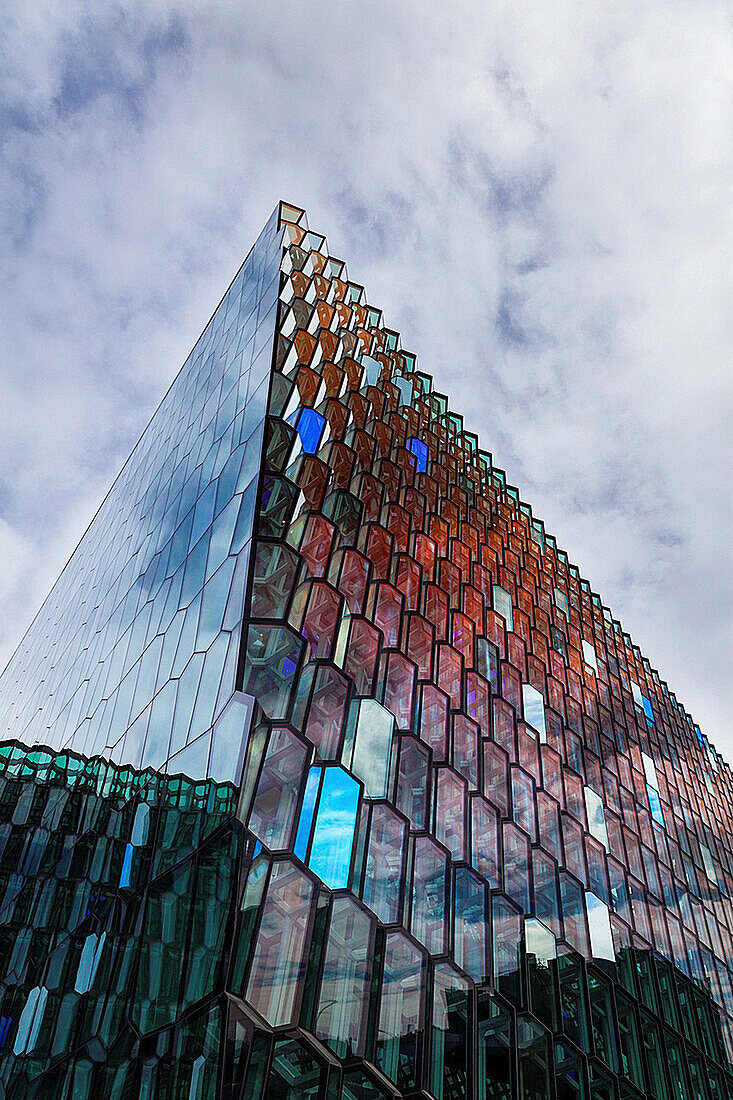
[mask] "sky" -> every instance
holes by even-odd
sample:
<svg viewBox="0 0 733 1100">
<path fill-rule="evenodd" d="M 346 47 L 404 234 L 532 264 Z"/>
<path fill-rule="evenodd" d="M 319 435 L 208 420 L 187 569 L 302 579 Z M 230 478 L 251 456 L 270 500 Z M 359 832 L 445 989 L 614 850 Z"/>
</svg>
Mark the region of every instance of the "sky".
<svg viewBox="0 0 733 1100">
<path fill-rule="evenodd" d="M 720 751 L 732 761 L 731 368 L 733 357 L 733 43 L 729 8 L 722 0 L 615 0 L 494 0 L 484 3 L 258 2 L 7 0 L 0 13 L 0 663 L 4 665 L 278 199 L 300 205 L 377 307 L 473 430 Z"/>
</svg>

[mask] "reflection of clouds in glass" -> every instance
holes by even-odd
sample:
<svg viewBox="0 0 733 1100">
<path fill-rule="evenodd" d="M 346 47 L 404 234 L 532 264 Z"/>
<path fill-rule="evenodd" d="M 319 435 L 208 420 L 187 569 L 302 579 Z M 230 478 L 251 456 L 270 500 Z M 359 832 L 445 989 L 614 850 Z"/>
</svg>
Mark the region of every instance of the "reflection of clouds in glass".
<svg viewBox="0 0 733 1100">
<path fill-rule="evenodd" d="M 359 802 L 359 784 L 340 767 L 329 767 L 324 769 L 324 776 L 308 866 L 332 889 L 345 888 L 348 884 L 350 861 Z"/>
<path fill-rule="evenodd" d="M 392 714 L 374 700 L 364 700 L 359 703 L 351 768 L 365 784 L 365 792 L 368 796 L 377 798 L 386 796 L 394 720 Z"/>
<path fill-rule="evenodd" d="M 615 955 L 608 908 L 603 901 L 590 892 L 586 892 L 585 897 L 590 935 L 592 957 L 599 959 L 605 959 L 615 963 Z"/>
<path fill-rule="evenodd" d="M 522 684 L 522 697 L 525 721 L 539 733 L 541 742 L 546 741 L 546 728 L 543 696 L 531 684 Z"/>
<path fill-rule="evenodd" d="M 584 789 L 589 832 L 608 849 L 609 843 L 603 802 L 596 792 L 588 785 Z"/>
</svg>

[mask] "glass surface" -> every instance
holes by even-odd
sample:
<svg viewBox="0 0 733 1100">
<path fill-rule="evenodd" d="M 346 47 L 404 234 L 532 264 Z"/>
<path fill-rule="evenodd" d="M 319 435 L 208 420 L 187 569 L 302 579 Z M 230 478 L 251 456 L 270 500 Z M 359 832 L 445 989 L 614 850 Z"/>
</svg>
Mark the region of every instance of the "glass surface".
<svg viewBox="0 0 733 1100">
<path fill-rule="evenodd" d="M 590 892 L 586 892 L 585 897 L 590 937 L 590 947 L 593 958 L 615 962 L 615 954 L 609 916 L 609 911 L 605 903 Z"/>
<path fill-rule="evenodd" d="M 0 679 L 0 728 L 6 737 L 109 758 L 118 763 L 162 768 L 169 757 L 213 724 L 219 703 L 233 695 L 242 616 L 276 317 L 280 239 L 275 211 L 174 381 Z M 157 705 L 170 683 L 164 715 Z"/>
<path fill-rule="evenodd" d="M 444 950 L 445 936 L 445 918 L 447 895 L 447 885 L 448 855 L 428 836 L 419 836 L 414 839 L 411 930 L 416 939 L 425 946 L 430 954 L 440 954 Z"/>
<path fill-rule="evenodd" d="M 527 724 L 537 731 L 541 742 L 547 741 L 547 732 L 545 720 L 545 708 L 543 696 L 531 684 L 522 684 L 522 697 L 524 716 Z"/>
<path fill-rule="evenodd" d="M 510 1012 L 498 1003 L 492 992 L 479 992 L 477 1021 L 478 1053 L 477 1075 L 479 1100 L 512 1100 L 514 1075 L 514 1044 L 512 1030 L 512 1018 Z"/>
<path fill-rule="evenodd" d="M 333 898 L 316 1019 L 315 1032 L 337 1054 L 343 1058 L 362 1054 L 371 977 L 373 922 L 356 903 L 347 897 L 339 896 Z"/>
<path fill-rule="evenodd" d="M 397 923 L 400 917 L 406 843 L 408 831 L 406 825 L 388 805 L 377 804 L 372 807 L 370 822 L 368 847 L 362 896 L 365 903 L 384 924 Z"/>
<path fill-rule="evenodd" d="M 609 842 L 603 801 L 597 793 L 589 786 L 584 787 L 586 815 L 590 834 L 602 843 L 605 848 L 609 850 Z"/>
<path fill-rule="evenodd" d="M 513 631 L 513 609 L 511 597 L 509 593 L 499 585 L 494 585 L 492 589 L 492 594 L 493 606 L 497 613 L 504 618 L 507 630 Z"/>
<path fill-rule="evenodd" d="M 306 746 L 287 729 L 275 728 L 271 731 L 266 754 L 249 818 L 249 829 L 262 843 L 272 851 L 289 847 L 289 843 L 295 816 L 298 795 L 306 768 L 308 753 Z"/>
<path fill-rule="evenodd" d="M 296 996 L 304 975 L 306 962 L 305 951 L 315 889 L 313 883 L 296 867 L 286 861 L 274 865 L 263 904 L 261 920 L 246 990 L 247 999 L 272 1027 L 290 1023 L 294 1016 Z"/>
<path fill-rule="evenodd" d="M 343 761 L 364 783 L 366 796 L 375 798 L 386 797 L 390 764 L 394 722 L 393 716 L 375 700 L 365 699 L 354 704 L 349 720 L 344 751 Z"/>
<path fill-rule="evenodd" d="M 597 673 L 598 669 L 596 653 L 595 648 L 590 643 L 583 639 L 582 644 L 582 649 L 584 661 Z"/>
<path fill-rule="evenodd" d="M 401 737 L 400 742 L 398 790 L 397 788 L 396 806 L 409 820 L 412 828 L 418 830 L 426 828 L 428 793 L 428 773 L 429 763 L 427 752 L 414 737 Z"/>
<path fill-rule="evenodd" d="M 308 860 L 308 867 L 331 889 L 345 888 L 348 884 L 352 850 L 360 797 L 360 787 L 356 780 L 340 767 L 331 765 L 323 767 L 323 776 Z"/>
<path fill-rule="evenodd" d="M 454 892 L 454 955 L 456 963 L 476 982 L 481 983 L 488 977 L 487 958 L 488 933 L 485 916 L 486 908 L 486 887 L 482 880 L 465 867 L 457 867 L 455 871 Z"/>
<path fill-rule="evenodd" d="M 469 1074 L 468 1051 L 470 985 L 467 980 L 456 972 L 449 964 L 441 963 L 435 965 L 433 980 L 432 1028 L 430 1067 L 428 1087 L 437 1100 L 459 1100 L 467 1095 Z"/>
<path fill-rule="evenodd" d="M 415 455 L 416 461 L 416 468 L 418 472 L 426 472 L 428 461 L 428 449 L 426 443 L 414 437 L 409 440 L 409 450 Z"/>
<path fill-rule="evenodd" d="M 423 956 L 404 934 L 394 932 L 386 937 L 381 991 L 379 1020 L 376 1042 L 376 1061 L 381 1070 L 403 1091 L 419 1086 L 419 1049 L 423 1026 L 423 1003 L 424 963 Z"/>
</svg>

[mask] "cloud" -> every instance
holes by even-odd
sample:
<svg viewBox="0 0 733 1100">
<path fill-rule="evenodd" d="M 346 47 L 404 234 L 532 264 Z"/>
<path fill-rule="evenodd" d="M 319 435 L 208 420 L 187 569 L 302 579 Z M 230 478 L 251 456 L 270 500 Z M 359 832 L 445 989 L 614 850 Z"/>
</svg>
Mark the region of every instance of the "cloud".
<svg viewBox="0 0 733 1100">
<path fill-rule="evenodd" d="M 725 4 L 676 1 L 643 5 L 500 0 L 493 4 L 308 4 L 44 2 L 16 0 L 2 16 L 0 218 L 5 238 L 0 284 L 5 325 L 0 401 L 7 414 L 0 437 L 0 646 L 7 657 L 108 485 L 278 198 L 301 203 L 348 267 L 479 436 L 717 745 L 733 756 L 728 694 L 731 673 L 730 470 L 724 458 L 730 425 L 730 99 L 733 65 Z"/>
</svg>

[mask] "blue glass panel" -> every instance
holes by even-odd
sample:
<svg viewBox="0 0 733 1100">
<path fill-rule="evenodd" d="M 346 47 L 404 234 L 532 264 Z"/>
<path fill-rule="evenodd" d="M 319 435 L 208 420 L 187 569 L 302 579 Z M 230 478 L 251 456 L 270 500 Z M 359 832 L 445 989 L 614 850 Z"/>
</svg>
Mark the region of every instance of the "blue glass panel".
<svg viewBox="0 0 733 1100">
<path fill-rule="evenodd" d="M 324 417 L 311 408 L 304 408 L 301 412 L 297 426 L 297 431 L 300 437 L 303 451 L 307 453 L 315 453 L 318 449 L 326 423 Z"/>
<path fill-rule="evenodd" d="M 298 827 L 294 848 L 294 852 L 301 860 L 305 861 L 314 814 L 315 806 L 322 769 L 321 767 L 315 766 L 309 769 L 305 792 Z"/>
<path fill-rule="evenodd" d="M 359 783 L 340 767 L 331 766 L 324 769 L 324 776 L 308 866 L 331 889 L 347 888 L 360 793 Z"/>
<path fill-rule="evenodd" d="M 643 708 L 648 722 L 653 723 L 655 722 L 654 716 L 650 700 L 645 696 L 643 695 L 641 696 Z"/>
<path fill-rule="evenodd" d="M 414 437 L 409 440 L 408 445 L 409 449 L 416 457 L 417 462 L 416 466 L 417 472 L 427 472 L 428 448 L 424 442 Z"/>
<path fill-rule="evenodd" d="M 654 820 L 663 827 L 665 826 L 664 818 L 661 804 L 658 792 L 655 788 L 647 783 L 647 789 L 652 816 Z"/>
<path fill-rule="evenodd" d="M 93 983 L 106 937 L 106 932 L 102 932 L 101 935 L 91 934 L 86 937 L 80 957 L 74 988 L 77 993 L 82 994 L 89 991 Z"/>
<path fill-rule="evenodd" d="M 125 850 L 119 884 L 119 889 L 124 889 L 129 888 L 131 881 L 132 858 L 134 847 L 132 843 L 127 843 Z"/>
<path fill-rule="evenodd" d="M 29 1052 L 34 1048 L 39 1033 L 48 996 L 48 989 L 44 987 L 36 987 L 30 992 L 21 1016 L 13 1050 L 16 1055 Z"/>
</svg>

